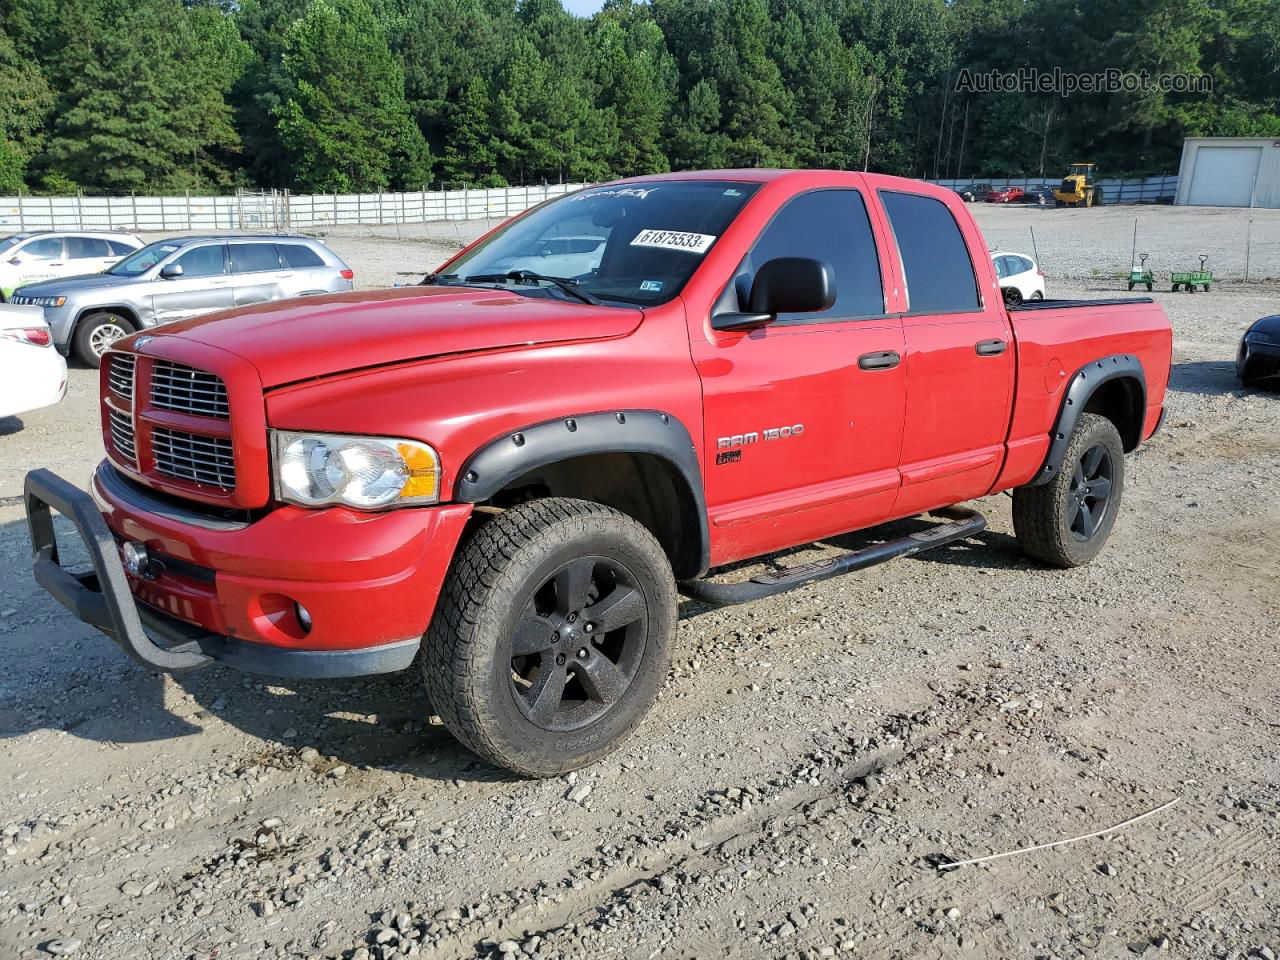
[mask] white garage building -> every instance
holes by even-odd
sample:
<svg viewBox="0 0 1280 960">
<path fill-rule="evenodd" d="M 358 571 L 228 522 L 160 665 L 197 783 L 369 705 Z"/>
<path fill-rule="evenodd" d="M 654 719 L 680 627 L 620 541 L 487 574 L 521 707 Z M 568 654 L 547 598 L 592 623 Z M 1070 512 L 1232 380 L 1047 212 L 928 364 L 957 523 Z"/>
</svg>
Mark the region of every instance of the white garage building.
<svg viewBox="0 0 1280 960">
<path fill-rule="evenodd" d="M 1177 204 L 1248 207 L 1280 208 L 1280 139 L 1249 137 L 1206 137 L 1185 139 L 1180 168 L 1176 200 Z"/>
</svg>

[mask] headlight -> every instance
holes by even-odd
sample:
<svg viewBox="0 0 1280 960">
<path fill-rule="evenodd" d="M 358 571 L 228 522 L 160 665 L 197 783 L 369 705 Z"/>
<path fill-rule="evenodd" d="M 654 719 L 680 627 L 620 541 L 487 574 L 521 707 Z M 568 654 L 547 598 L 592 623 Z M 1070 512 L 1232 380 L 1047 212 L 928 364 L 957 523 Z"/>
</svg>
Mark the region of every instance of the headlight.
<svg viewBox="0 0 1280 960">
<path fill-rule="evenodd" d="M 1280 340 L 1268 333 L 1263 331 L 1251 331 L 1245 334 L 1244 340 L 1248 343 L 1269 344 L 1276 342 L 1280 342 Z"/>
<path fill-rule="evenodd" d="M 277 492 L 281 499 L 303 506 L 314 507 L 339 504 L 362 509 L 374 509 L 437 502 L 439 494 L 439 461 L 436 452 L 424 443 L 406 439 L 272 431 Z"/>
<path fill-rule="evenodd" d="M 66 301 L 66 296 L 16 296 L 12 299 L 14 304 L 25 305 L 32 305 L 44 307 L 60 307 L 64 305 Z"/>
</svg>

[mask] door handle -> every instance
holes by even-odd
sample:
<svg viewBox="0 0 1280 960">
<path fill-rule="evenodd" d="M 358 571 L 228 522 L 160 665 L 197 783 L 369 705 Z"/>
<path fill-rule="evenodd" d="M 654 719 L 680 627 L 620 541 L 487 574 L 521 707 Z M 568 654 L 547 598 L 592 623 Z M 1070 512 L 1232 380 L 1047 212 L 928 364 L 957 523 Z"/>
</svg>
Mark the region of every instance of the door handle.
<svg viewBox="0 0 1280 960">
<path fill-rule="evenodd" d="M 1003 354 L 1007 348 L 1006 341 L 999 339 L 991 339 L 980 341 L 975 344 L 976 353 L 980 356 L 997 356 Z"/>
<path fill-rule="evenodd" d="M 901 356 L 895 351 L 879 351 L 861 355 L 858 359 L 858 365 L 860 369 L 872 371 L 879 370 L 886 370 L 895 368 L 901 363 Z"/>
</svg>

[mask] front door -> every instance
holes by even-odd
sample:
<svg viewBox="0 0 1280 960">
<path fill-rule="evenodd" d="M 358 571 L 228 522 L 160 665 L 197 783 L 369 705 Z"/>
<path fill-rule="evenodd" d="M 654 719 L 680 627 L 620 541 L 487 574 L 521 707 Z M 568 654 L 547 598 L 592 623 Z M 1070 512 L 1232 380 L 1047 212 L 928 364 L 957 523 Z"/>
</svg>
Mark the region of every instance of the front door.
<svg viewBox="0 0 1280 960">
<path fill-rule="evenodd" d="M 182 276 L 167 279 L 158 277 L 153 283 L 153 310 L 156 323 L 167 323 L 229 308 L 233 305 L 233 292 L 230 278 L 226 272 L 226 244 L 215 243 L 189 248 L 172 262 L 182 267 Z"/>
<path fill-rule="evenodd" d="M 807 257 L 825 261 L 833 270 L 837 299 L 832 308 L 814 315 L 782 315 L 768 325 L 745 332 L 705 331 L 692 337 L 692 350 L 703 387 L 708 511 L 713 530 L 712 563 L 716 565 L 853 529 L 884 517 L 896 496 L 905 386 L 902 358 L 904 343 L 900 320 L 886 315 L 883 280 L 873 229 L 860 189 L 819 189 L 792 197 L 777 211 L 737 270 L 714 312 L 735 311 L 745 304 L 755 271 L 776 257 Z"/>
<path fill-rule="evenodd" d="M 66 260 L 64 242 L 61 237 L 40 237 L 27 242 L 12 253 L 10 264 L 16 268 L 17 278 L 13 288 L 66 275 Z"/>
<path fill-rule="evenodd" d="M 968 242 L 948 206 L 936 198 L 896 191 L 879 192 L 902 265 L 903 324 L 906 343 L 906 408 L 901 461 L 902 491 L 893 513 L 903 515 L 962 501 L 988 492 L 1003 461 L 1011 411 L 1015 350 L 1005 307 L 993 291 L 981 291 L 978 277 L 990 277 L 987 267 L 977 271 L 968 250 L 983 249 L 975 228 Z"/>
</svg>

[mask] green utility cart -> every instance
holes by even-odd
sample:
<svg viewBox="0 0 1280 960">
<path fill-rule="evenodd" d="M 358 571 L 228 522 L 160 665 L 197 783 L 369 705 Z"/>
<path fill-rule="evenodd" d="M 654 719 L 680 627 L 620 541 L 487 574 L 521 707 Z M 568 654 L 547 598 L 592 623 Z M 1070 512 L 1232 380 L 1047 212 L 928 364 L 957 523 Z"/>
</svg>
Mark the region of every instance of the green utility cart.
<svg viewBox="0 0 1280 960">
<path fill-rule="evenodd" d="M 1149 256 L 1146 252 L 1139 255 L 1140 265 L 1132 268 L 1128 280 L 1128 290 L 1132 291 L 1136 286 L 1145 284 L 1147 292 L 1152 292 L 1154 283 L 1153 272 L 1146 265 Z"/>
<path fill-rule="evenodd" d="M 1172 289 L 1175 293 L 1181 287 L 1188 292 L 1195 292 L 1197 286 L 1202 286 L 1207 293 L 1210 289 L 1213 278 L 1213 274 L 1205 269 L 1207 255 L 1199 255 L 1200 265 L 1199 270 L 1184 272 L 1175 272 L 1171 274 Z"/>
</svg>

